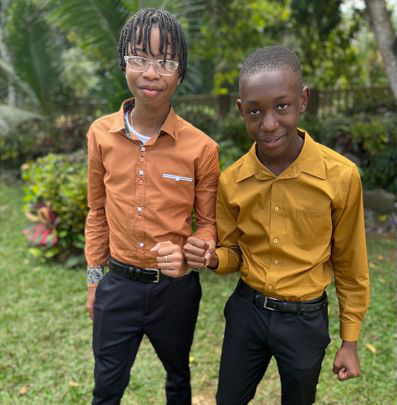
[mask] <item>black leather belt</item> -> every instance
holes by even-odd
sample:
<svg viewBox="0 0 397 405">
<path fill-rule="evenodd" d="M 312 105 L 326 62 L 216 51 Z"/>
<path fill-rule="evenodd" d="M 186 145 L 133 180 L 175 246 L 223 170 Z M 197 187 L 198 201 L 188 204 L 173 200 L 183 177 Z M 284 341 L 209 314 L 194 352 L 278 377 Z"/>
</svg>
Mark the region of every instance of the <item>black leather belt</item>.
<svg viewBox="0 0 397 405">
<path fill-rule="evenodd" d="M 110 271 L 120 274 L 130 279 L 131 279 L 147 283 L 158 283 L 164 279 L 172 280 L 174 278 L 164 275 L 159 269 L 153 268 L 142 268 L 126 264 L 120 262 L 115 260 L 114 258 L 110 257 L 108 262 L 108 266 Z"/>
<path fill-rule="evenodd" d="M 320 298 L 308 301 L 295 302 L 276 299 L 272 297 L 266 296 L 260 293 L 249 286 L 240 279 L 240 280 L 237 286 L 237 290 L 240 289 L 249 294 L 252 298 L 254 302 L 258 307 L 269 310 L 287 313 L 302 313 L 313 312 L 318 311 L 327 306 L 327 296 L 325 292 L 323 294 Z"/>
</svg>

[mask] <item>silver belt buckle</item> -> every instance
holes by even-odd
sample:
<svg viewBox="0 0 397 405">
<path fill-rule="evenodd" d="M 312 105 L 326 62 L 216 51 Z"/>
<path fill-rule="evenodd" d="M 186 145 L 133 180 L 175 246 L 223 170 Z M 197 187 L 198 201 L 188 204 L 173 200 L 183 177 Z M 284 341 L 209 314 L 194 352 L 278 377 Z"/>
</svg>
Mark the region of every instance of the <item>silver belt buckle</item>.
<svg viewBox="0 0 397 405">
<path fill-rule="evenodd" d="M 145 270 L 152 270 L 156 272 L 156 277 L 154 281 L 152 282 L 155 283 L 159 283 L 160 279 L 160 270 L 156 268 L 145 268 Z"/>
<path fill-rule="evenodd" d="M 275 311 L 275 309 L 267 306 L 268 298 L 268 296 L 264 296 L 265 298 L 263 306 L 264 308 L 269 310 L 271 311 Z"/>
</svg>

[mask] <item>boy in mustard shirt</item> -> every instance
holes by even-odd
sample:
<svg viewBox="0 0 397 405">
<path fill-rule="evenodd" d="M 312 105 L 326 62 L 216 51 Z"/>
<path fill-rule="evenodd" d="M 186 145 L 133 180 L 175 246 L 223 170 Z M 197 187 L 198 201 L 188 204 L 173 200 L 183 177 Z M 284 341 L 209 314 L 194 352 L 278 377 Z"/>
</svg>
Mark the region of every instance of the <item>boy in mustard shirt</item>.
<svg viewBox="0 0 397 405">
<path fill-rule="evenodd" d="M 360 376 L 360 366 L 356 346 L 360 331 L 360 325 L 369 303 L 369 287 L 361 181 L 356 166 L 344 157 L 313 140 L 308 133 L 297 128 L 300 115 L 306 108 L 310 91 L 302 85 L 300 62 L 290 49 L 272 46 L 259 49 L 248 57 L 240 72 L 240 98 L 237 103 L 248 132 L 254 143 L 250 151 L 231 166 L 221 175 L 218 188 L 216 215 L 219 247 L 215 250 L 215 243 L 190 237 L 184 249 L 189 266 L 198 267 L 206 265 L 219 274 L 239 271 L 241 277 L 225 308 L 226 325 L 221 359 L 217 401 L 218 405 L 245 405 L 252 399 L 273 355 L 276 359 L 281 379 L 282 404 L 314 404 L 317 383 L 326 348 L 329 342 L 326 289 L 334 277 L 340 308 L 340 335 L 343 343 L 335 356 L 333 371 L 341 381 Z"/>
</svg>

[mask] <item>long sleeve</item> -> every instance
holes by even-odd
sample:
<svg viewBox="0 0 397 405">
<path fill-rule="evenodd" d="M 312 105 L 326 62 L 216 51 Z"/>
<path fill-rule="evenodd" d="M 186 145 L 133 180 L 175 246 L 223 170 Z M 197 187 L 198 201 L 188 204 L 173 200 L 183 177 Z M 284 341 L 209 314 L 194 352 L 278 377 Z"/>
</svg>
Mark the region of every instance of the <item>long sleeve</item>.
<svg viewBox="0 0 397 405">
<path fill-rule="evenodd" d="M 106 191 L 104 181 L 105 169 L 102 162 L 99 148 L 96 141 L 94 132 L 90 129 L 87 136 L 88 138 L 88 201 L 89 211 L 86 219 L 85 232 L 85 252 L 87 264 L 87 281 L 88 285 L 94 285 L 98 283 L 102 276 L 101 270 L 108 259 L 109 253 L 109 232 L 105 209 L 106 197 Z"/>
<path fill-rule="evenodd" d="M 238 210 L 230 205 L 225 198 L 224 194 L 222 181 L 220 181 L 218 188 L 216 206 L 217 229 L 218 235 L 218 247 L 216 251 L 219 261 L 218 267 L 215 271 L 220 274 L 224 274 L 239 271 L 241 262 L 241 252 L 238 243 L 240 232 L 237 227 L 237 222 Z"/>
<path fill-rule="evenodd" d="M 198 168 L 195 189 L 195 198 L 194 207 L 196 218 L 196 229 L 195 236 L 204 240 L 212 240 L 216 241 L 215 210 L 216 200 L 216 193 L 220 171 L 219 162 L 219 145 L 213 144 L 208 152 L 208 155 L 202 161 Z"/>
<path fill-rule="evenodd" d="M 358 171 L 355 166 L 352 171 L 344 206 L 334 211 L 332 215 L 334 229 L 333 234 L 332 264 L 334 269 L 336 288 L 340 309 L 340 335 L 343 340 L 352 341 L 358 340 L 360 332 L 361 322 L 368 308 L 370 290 L 366 247 L 362 187 Z"/>
</svg>

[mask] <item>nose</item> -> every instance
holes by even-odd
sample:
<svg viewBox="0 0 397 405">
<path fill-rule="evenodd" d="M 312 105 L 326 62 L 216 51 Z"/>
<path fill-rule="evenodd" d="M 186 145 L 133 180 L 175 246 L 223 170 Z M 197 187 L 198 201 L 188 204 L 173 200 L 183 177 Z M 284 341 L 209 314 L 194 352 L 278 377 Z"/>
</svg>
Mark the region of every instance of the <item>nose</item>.
<svg viewBox="0 0 397 405">
<path fill-rule="evenodd" d="M 148 61 L 148 63 L 144 72 L 143 71 L 143 76 L 149 79 L 149 80 L 153 80 L 159 77 L 160 76 L 156 69 L 154 64 L 152 61 Z"/>
<path fill-rule="evenodd" d="M 268 112 L 268 113 L 264 115 L 262 122 L 262 130 L 269 133 L 273 132 L 278 129 L 279 125 L 278 119 L 277 118 L 272 112 Z"/>
</svg>

